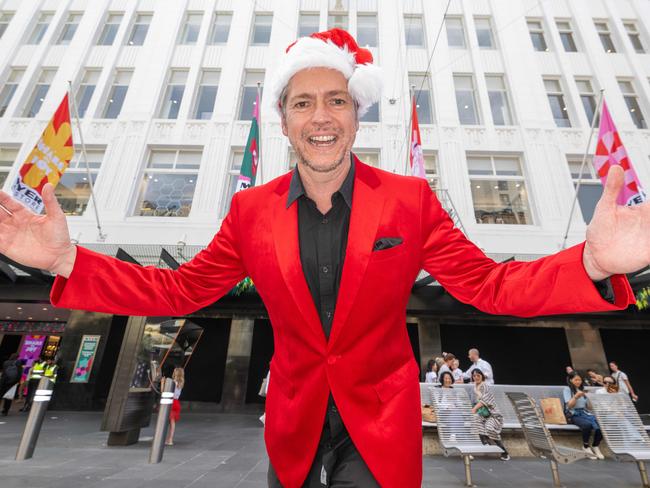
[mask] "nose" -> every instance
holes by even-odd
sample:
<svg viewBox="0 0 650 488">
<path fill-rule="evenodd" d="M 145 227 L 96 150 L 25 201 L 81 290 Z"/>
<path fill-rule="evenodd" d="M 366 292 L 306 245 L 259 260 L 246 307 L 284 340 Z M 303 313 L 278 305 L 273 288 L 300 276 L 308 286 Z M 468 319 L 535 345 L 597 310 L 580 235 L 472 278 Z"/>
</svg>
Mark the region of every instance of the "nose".
<svg viewBox="0 0 650 488">
<path fill-rule="evenodd" d="M 315 106 L 312 116 L 312 122 L 315 124 L 321 125 L 329 123 L 332 120 L 329 108 L 326 103 L 322 100 L 317 100 Z"/>
</svg>

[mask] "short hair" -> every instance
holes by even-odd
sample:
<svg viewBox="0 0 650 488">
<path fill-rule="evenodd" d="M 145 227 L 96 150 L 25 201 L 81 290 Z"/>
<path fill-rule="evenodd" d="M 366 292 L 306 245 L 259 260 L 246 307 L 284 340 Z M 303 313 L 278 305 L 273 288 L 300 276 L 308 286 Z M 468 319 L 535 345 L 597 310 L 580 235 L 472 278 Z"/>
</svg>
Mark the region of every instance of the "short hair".
<svg viewBox="0 0 650 488">
<path fill-rule="evenodd" d="M 455 354 L 449 353 L 444 357 L 445 361 L 455 360 L 456 358 Z"/>
<path fill-rule="evenodd" d="M 472 354 L 470 353 L 474 353 L 479 356 L 480 356 L 479 350 L 476 348 L 471 348 L 468 352 L 468 353 Z"/>
<path fill-rule="evenodd" d="M 451 379 L 451 383 L 454 383 L 455 381 L 453 375 L 448 371 L 443 371 L 440 375 L 438 379 L 439 382 L 442 386 L 444 383 L 444 378 L 445 376 L 449 376 Z"/>
<path fill-rule="evenodd" d="M 617 366 L 617 367 L 619 366 L 617 362 L 615 361 L 610 361 L 609 364 L 613 364 Z"/>
</svg>

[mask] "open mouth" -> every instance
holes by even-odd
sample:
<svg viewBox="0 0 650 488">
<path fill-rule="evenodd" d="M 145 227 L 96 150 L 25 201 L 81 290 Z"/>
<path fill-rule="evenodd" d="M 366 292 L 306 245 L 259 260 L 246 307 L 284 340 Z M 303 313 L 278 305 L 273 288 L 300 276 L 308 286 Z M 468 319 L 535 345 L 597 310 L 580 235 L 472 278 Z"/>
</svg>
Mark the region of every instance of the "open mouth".
<svg viewBox="0 0 650 488">
<path fill-rule="evenodd" d="M 334 145 L 338 139 L 338 137 L 334 135 L 322 135 L 320 136 L 312 136 L 308 138 L 308 142 L 312 145 L 318 147 L 325 147 Z"/>
</svg>

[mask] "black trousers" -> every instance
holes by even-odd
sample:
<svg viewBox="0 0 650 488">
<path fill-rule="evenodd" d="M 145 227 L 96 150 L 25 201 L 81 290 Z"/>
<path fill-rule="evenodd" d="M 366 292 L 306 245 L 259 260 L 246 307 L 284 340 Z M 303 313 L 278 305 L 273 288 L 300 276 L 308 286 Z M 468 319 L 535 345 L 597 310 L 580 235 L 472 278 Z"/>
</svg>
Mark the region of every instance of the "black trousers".
<svg viewBox="0 0 650 488">
<path fill-rule="evenodd" d="M 315 457 L 307 477 L 302 488 L 375 488 L 379 486 L 346 431 L 344 436 L 336 436 L 336 441 L 332 437 L 328 421 L 324 427 Z M 269 488 L 283 488 L 270 462 L 267 478 Z"/>
</svg>

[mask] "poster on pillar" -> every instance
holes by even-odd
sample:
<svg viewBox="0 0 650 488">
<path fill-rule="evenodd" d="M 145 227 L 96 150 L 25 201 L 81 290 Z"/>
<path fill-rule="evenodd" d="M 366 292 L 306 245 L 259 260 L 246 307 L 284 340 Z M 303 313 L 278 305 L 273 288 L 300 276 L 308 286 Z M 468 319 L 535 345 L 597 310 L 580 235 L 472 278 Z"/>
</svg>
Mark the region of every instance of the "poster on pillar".
<svg viewBox="0 0 650 488">
<path fill-rule="evenodd" d="M 87 383 L 89 380 L 100 340 L 101 336 L 99 335 L 83 335 L 80 345 L 72 376 L 70 382 L 75 383 Z"/>
</svg>

